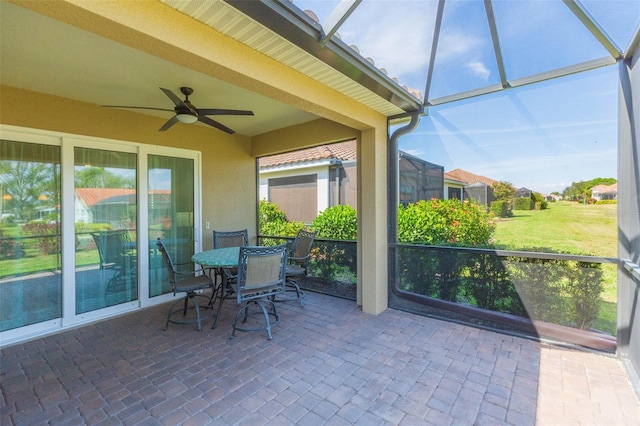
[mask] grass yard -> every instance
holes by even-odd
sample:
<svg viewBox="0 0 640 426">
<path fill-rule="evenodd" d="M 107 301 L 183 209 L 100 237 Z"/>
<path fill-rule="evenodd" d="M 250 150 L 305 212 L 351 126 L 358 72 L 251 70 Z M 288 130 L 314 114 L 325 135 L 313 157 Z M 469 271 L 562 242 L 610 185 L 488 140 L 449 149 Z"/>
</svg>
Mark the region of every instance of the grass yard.
<svg viewBox="0 0 640 426">
<path fill-rule="evenodd" d="M 499 220 L 494 235 L 496 247 L 508 250 L 521 250 L 598 256 L 615 258 L 617 254 L 617 204 L 590 205 L 568 202 L 549 203 L 549 209 L 538 211 L 514 211 L 514 217 Z M 617 292 L 616 266 L 611 264 L 603 264 L 604 290 L 602 296 L 599 317 L 593 327 L 615 335 Z"/>
<path fill-rule="evenodd" d="M 494 236 L 496 246 L 509 250 L 518 250 L 525 249 L 529 250 L 609 257 L 616 257 L 617 251 L 617 204 L 590 205 L 568 202 L 549 203 L 549 209 L 538 211 L 514 211 L 514 217 L 499 220 Z"/>
</svg>

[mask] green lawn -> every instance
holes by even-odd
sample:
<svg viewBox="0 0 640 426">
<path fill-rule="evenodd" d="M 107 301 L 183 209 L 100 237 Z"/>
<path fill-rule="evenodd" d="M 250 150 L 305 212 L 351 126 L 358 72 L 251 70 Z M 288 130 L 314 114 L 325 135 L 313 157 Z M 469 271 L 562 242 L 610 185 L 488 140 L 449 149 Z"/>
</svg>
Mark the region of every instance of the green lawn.
<svg viewBox="0 0 640 426">
<path fill-rule="evenodd" d="M 499 220 L 494 235 L 496 247 L 509 250 L 526 250 L 599 256 L 617 258 L 617 204 L 590 205 L 568 202 L 549 203 L 549 209 L 538 211 L 514 211 L 514 217 Z M 604 291 L 601 296 L 602 300 L 599 317 L 593 327 L 615 335 L 617 294 L 616 264 L 603 264 Z"/>
<path fill-rule="evenodd" d="M 494 236 L 496 246 L 509 250 L 534 249 L 538 251 L 547 251 L 608 257 L 616 257 L 617 251 L 617 204 L 590 205 L 568 202 L 549 203 L 549 209 L 538 211 L 514 211 L 514 217 L 499 220 Z"/>
</svg>

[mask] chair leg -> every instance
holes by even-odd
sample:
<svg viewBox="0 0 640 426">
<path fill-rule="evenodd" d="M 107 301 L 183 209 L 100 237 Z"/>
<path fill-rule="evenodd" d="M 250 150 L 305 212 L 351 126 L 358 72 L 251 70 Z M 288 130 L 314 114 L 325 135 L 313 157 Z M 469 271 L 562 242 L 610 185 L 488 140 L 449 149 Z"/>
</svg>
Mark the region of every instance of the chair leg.
<svg viewBox="0 0 640 426">
<path fill-rule="evenodd" d="M 188 301 L 190 297 L 188 293 L 184 300 L 183 316 L 186 316 L 187 311 L 188 307 Z"/>
<path fill-rule="evenodd" d="M 167 317 L 165 325 L 163 329 L 164 330 L 166 331 L 172 315 L 174 313 L 178 311 L 174 311 L 174 308 L 177 304 L 182 302 L 184 300 L 180 299 L 178 300 L 176 300 L 170 307 Z"/>
<path fill-rule="evenodd" d="M 299 300 L 301 307 L 304 307 L 304 301 L 303 303 L 304 294 L 298 285 L 295 279 L 289 277 L 286 281 L 286 286 L 293 287 L 293 290 L 295 290 L 298 301 Z"/>
<path fill-rule="evenodd" d="M 202 331 L 202 324 L 203 318 L 201 317 L 200 306 L 198 302 L 198 297 L 202 297 L 208 300 L 210 298 L 203 294 L 199 294 L 195 293 L 189 293 L 182 299 L 176 300 L 171 306 L 168 313 L 164 328 L 162 329 L 166 331 L 170 322 L 178 324 L 182 324 L 197 323 L 197 331 Z M 195 320 L 189 319 L 182 320 L 172 319 L 172 316 L 181 312 L 183 316 L 186 316 L 189 301 L 191 301 L 194 305 L 193 309 L 195 310 Z M 184 306 L 176 308 L 177 304 L 184 303 Z M 211 316 L 206 316 L 204 319 L 212 318 L 213 312 Z"/>
<path fill-rule="evenodd" d="M 266 299 L 261 301 L 256 300 L 247 302 L 246 304 L 237 311 L 232 322 L 232 333 L 229 339 L 234 339 L 236 330 L 243 331 L 259 331 L 266 330 L 269 340 L 272 340 L 272 325 L 279 323 L 279 317 L 277 313 L 275 303 L 270 300 Z M 257 328 L 242 328 L 237 326 L 237 322 L 239 317 L 244 314 L 243 321 L 245 323 L 249 314 L 249 310 L 252 305 L 258 305 L 265 320 L 265 327 Z M 263 303 L 269 303 L 272 308 L 273 312 L 270 313 Z M 269 315 L 274 315 L 274 323 L 271 322 Z"/>
</svg>

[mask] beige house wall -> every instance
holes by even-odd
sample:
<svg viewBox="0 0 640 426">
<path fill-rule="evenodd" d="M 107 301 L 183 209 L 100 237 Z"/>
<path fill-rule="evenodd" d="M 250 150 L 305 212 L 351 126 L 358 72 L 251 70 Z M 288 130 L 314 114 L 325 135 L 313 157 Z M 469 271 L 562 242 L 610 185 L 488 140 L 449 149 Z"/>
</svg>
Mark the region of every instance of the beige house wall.
<svg viewBox="0 0 640 426">
<path fill-rule="evenodd" d="M 125 2 L 72 0 L 55 2 L 16 1 L 21 6 L 177 64 L 188 64 L 191 69 L 269 97 L 319 116 L 318 120 L 250 138 L 237 135 L 228 135 L 200 125 L 177 126 L 166 132 L 157 132 L 165 119 L 119 110 L 107 110 L 99 106 L 10 87 L 2 87 L 0 98 L 0 123 L 39 129 L 166 146 L 173 146 L 202 151 L 203 168 L 203 221 L 211 222 L 213 228 L 247 227 L 254 239 L 256 231 L 256 157 L 321 144 L 356 138 L 359 142 L 359 182 L 367 182 L 359 191 L 359 249 L 358 302 L 365 312 L 378 313 L 387 308 L 386 181 L 386 148 L 387 136 L 386 117 L 296 71 L 284 66 L 204 25 L 197 24 L 184 15 L 158 2 L 133 1 Z M 203 231 L 203 245 L 205 249 L 212 246 L 211 236 Z M 41 64 L 45 73 L 47 64 Z"/>
</svg>

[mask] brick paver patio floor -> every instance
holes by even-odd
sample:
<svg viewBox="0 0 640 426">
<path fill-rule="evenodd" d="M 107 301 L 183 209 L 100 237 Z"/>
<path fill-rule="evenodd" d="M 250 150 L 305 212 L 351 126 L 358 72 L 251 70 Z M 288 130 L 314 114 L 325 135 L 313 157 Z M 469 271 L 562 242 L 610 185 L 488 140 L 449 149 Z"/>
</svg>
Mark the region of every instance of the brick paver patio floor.
<svg viewBox="0 0 640 426">
<path fill-rule="evenodd" d="M 254 425 L 428 424 L 441 425 L 578 425 L 582 424 L 625 425 L 640 424 L 640 404 L 618 359 L 608 356 L 551 346 L 523 339 L 388 309 L 378 316 L 365 314 L 351 301 L 309 292 L 304 309 L 296 303 L 278 304 L 282 320 L 274 329 L 272 342 L 262 333 L 241 333 L 233 340 L 229 339 L 234 302 L 227 302 L 218 327 L 198 332 L 193 325 L 171 325 L 167 331 L 162 331 L 167 304 L 1 349 L 1 375 L 0 424 L 5 425 L 69 424 L 220 425 L 231 424 Z"/>
</svg>

